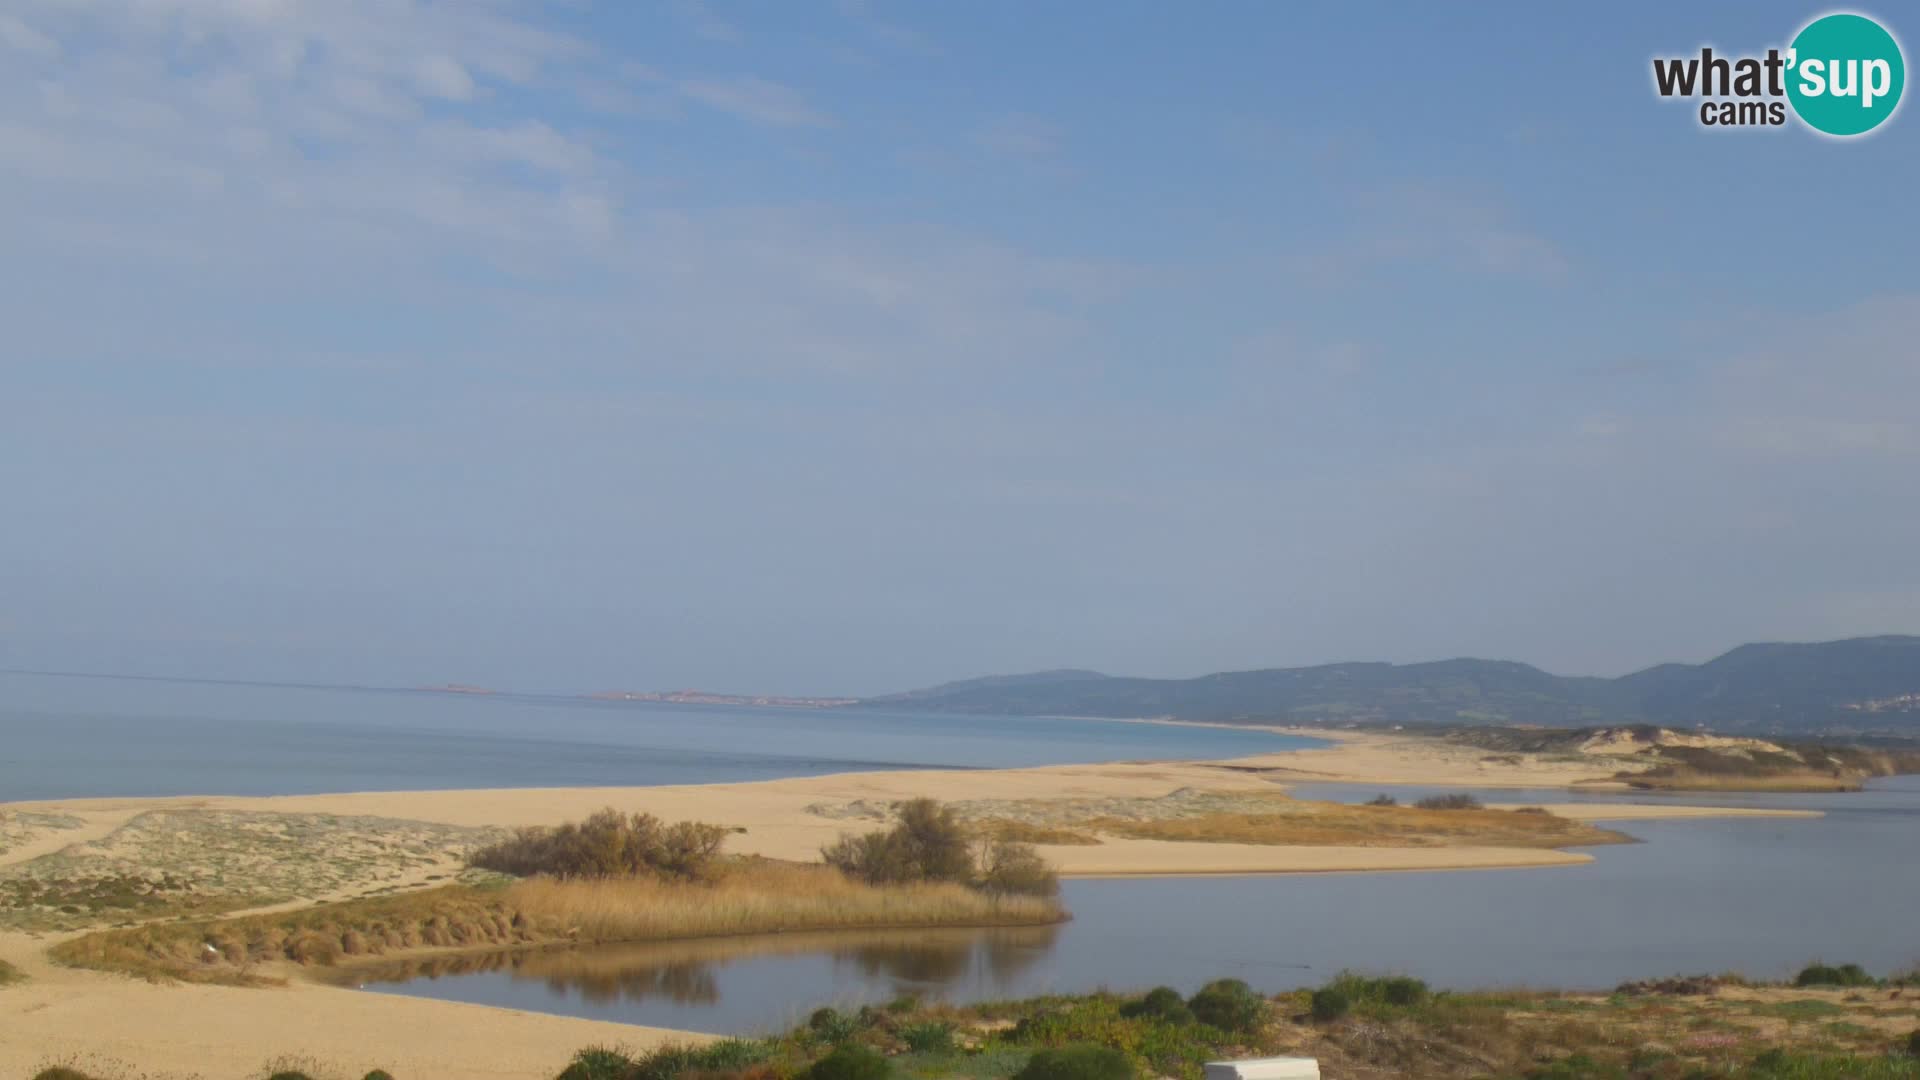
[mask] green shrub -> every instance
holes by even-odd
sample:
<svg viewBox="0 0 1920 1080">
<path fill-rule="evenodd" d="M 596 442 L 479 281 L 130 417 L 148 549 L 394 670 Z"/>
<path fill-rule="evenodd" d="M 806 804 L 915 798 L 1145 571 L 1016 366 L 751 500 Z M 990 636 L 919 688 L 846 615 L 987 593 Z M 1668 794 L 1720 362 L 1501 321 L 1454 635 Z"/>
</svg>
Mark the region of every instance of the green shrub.
<svg viewBox="0 0 1920 1080">
<path fill-rule="evenodd" d="M 1353 1006 L 1364 1004 L 1403 1008 L 1421 1005 L 1431 996 L 1426 982 L 1406 976 L 1370 977 L 1347 972 L 1343 972 L 1328 983 L 1328 987 L 1340 991 Z"/>
<path fill-rule="evenodd" d="M 1920 1058 L 1920 1028 L 1910 1034 L 1906 1042 L 1906 1052 L 1910 1057 Z"/>
<path fill-rule="evenodd" d="M 391 1074 L 382 1069 L 375 1069 L 366 1074 L 361 1080 L 394 1080 Z"/>
<path fill-rule="evenodd" d="M 927 1054 L 949 1054 L 955 1052 L 954 1028 L 952 1024 L 934 1021 L 930 1021 L 903 1026 L 897 1034 L 912 1052 Z"/>
<path fill-rule="evenodd" d="M 1175 1025 L 1184 1025 L 1194 1022 L 1195 1015 L 1178 993 L 1172 988 L 1163 986 L 1155 988 L 1138 1001 L 1130 1002 L 1120 1008 L 1120 1015 L 1127 1018 L 1148 1018 Z"/>
<path fill-rule="evenodd" d="M 52 1066 L 43 1069 L 34 1075 L 33 1080 L 94 1080 L 90 1076 L 75 1069 L 65 1066 Z"/>
<path fill-rule="evenodd" d="M 270 1074 L 266 1080 L 313 1080 L 310 1075 L 302 1071 L 284 1070 Z"/>
<path fill-rule="evenodd" d="M 1815 986 L 1859 987 L 1877 985 L 1876 980 L 1858 965 L 1849 963 L 1837 966 L 1821 964 L 1810 965 L 1802 969 L 1795 978 L 1795 985 L 1804 987 Z"/>
<path fill-rule="evenodd" d="M 857 1034 L 862 1026 L 857 1018 L 843 1013 L 831 1007 L 818 1008 L 808 1019 L 808 1028 L 817 1037 L 827 1042 L 836 1044 L 850 1039 Z"/>
<path fill-rule="evenodd" d="M 1463 793 L 1427 797 L 1419 800 L 1415 804 L 1416 808 L 1424 810 L 1477 810 L 1483 808 L 1483 804 L 1474 795 Z"/>
<path fill-rule="evenodd" d="M 1220 979 L 1207 984 L 1190 999 L 1187 1004 L 1194 1017 L 1201 1022 L 1228 1032 L 1245 1032 L 1256 1028 L 1263 1018 L 1266 1010 L 1266 1001 L 1258 995 L 1243 981 L 1236 979 Z"/>
<path fill-rule="evenodd" d="M 1086 1044 L 1037 1051 L 1022 1070 L 1012 1080 L 1134 1080 L 1135 1070 L 1124 1052 L 1110 1047 Z"/>
<path fill-rule="evenodd" d="M 886 1058 L 873 1049 L 857 1043 L 848 1043 L 837 1047 L 824 1057 L 815 1062 L 804 1074 L 808 1080 L 887 1080 L 892 1068 Z"/>
<path fill-rule="evenodd" d="M 1351 1011 L 1352 1001 L 1347 992 L 1335 986 L 1329 986 L 1314 991 L 1310 1000 L 1310 1012 L 1313 1019 L 1319 1022 L 1329 1022 L 1345 1016 Z"/>
<path fill-rule="evenodd" d="M 579 1050 L 569 1064 L 559 1075 L 558 1080 L 624 1080 L 634 1067 L 635 1063 L 627 1054 L 615 1048 L 595 1046 Z"/>
<path fill-rule="evenodd" d="M 1380 794 L 1363 805 L 1375 807 L 1394 807 L 1399 805 L 1398 801 L 1395 797 L 1385 794 Z"/>
<path fill-rule="evenodd" d="M 688 1073 L 729 1073 L 741 1071 L 765 1061 L 775 1053 L 775 1046 L 766 1040 L 724 1039 L 702 1046 L 669 1045 L 658 1048 L 634 1061 L 616 1053 L 615 1058 L 626 1063 L 626 1069 L 609 1074 L 616 1080 L 672 1080 Z M 590 1080 L 601 1080 L 596 1073 Z"/>
<path fill-rule="evenodd" d="M 532 827 L 519 829 L 512 837 L 477 850 L 468 857 L 468 865 L 518 876 L 549 875 L 562 878 L 595 878 L 658 875 L 689 879 L 702 878 L 709 870 L 728 831 L 724 827 L 690 821 L 668 824 L 649 814 L 625 814 L 609 807 L 577 823 L 568 823 L 554 828 Z"/>
</svg>

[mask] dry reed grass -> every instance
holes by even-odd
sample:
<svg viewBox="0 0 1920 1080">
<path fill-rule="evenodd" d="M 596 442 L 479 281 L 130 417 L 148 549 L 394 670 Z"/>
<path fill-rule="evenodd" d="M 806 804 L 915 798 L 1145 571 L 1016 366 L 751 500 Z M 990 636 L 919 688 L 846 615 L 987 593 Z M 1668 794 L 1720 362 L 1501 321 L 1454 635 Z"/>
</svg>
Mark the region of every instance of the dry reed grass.
<svg viewBox="0 0 1920 1080">
<path fill-rule="evenodd" d="M 573 880 L 531 879 L 500 888 L 457 886 L 317 906 L 287 913 L 148 925 L 87 935 L 57 945 L 49 954 L 60 963 L 156 978 L 254 985 L 275 981 L 275 967 L 285 963 L 322 965 L 425 949 L 467 949 L 555 942 L 632 942 L 801 930 L 1037 925 L 1065 917 L 1056 902 L 1030 897 L 991 897 L 958 885 L 868 886 L 825 867 L 752 860 L 726 865 L 710 884 L 639 879 Z"/>
<path fill-rule="evenodd" d="M 1053 901 L 1028 897 L 995 898 L 958 884 L 940 882 L 870 887 L 826 867 L 767 862 L 736 865 L 711 885 L 695 886 L 646 880 L 604 880 L 561 881 L 539 878 L 517 882 L 505 890 L 504 901 L 527 918 L 565 924 L 568 934 L 602 941 L 634 941 L 798 930 L 1032 924 L 1058 920 L 1062 912 Z"/>
</svg>

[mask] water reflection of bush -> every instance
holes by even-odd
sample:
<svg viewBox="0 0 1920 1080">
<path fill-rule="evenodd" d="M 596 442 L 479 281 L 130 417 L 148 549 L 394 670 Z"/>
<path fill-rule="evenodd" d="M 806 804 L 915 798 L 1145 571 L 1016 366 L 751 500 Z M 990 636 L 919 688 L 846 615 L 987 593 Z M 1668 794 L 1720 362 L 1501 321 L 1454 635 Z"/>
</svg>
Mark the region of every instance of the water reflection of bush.
<svg viewBox="0 0 1920 1080">
<path fill-rule="evenodd" d="M 556 995 L 576 994 L 595 1005 L 665 999 L 681 1005 L 713 1005 L 720 1000 L 718 970 L 727 965 L 770 956 L 825 954 L 837 965 L 849 965 L 869 980 L 886 979 L 913 990 L 935 990 L 952 985 L 977 972 L 996 984 L 1010 981 L 1029 969 L 1054 946 L 1058 926 L 1014 928 L 813 933 L 629 945 L 477 952 L 397 960 L 358 971 L 358 982 L 396 982 L 502 972 L 514 979 L 540 980 Z"/>
</svg>

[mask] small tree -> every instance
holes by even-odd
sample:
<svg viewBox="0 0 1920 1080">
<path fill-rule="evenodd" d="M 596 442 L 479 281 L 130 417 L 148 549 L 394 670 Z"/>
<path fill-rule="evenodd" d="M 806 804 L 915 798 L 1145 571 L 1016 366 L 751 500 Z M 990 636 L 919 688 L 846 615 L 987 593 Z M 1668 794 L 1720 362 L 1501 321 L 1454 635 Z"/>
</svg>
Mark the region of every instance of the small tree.
<svg viewBox="0 0 1920 1080">
<path fill-rule="evenodd" d="M 977 887 L 983 891 L 995 896 L 1018 895 L 1050 897 L 1059 894 L 1058 875 L 1030 844 L 1001 839 L 984 842 Z"/>
</svg>

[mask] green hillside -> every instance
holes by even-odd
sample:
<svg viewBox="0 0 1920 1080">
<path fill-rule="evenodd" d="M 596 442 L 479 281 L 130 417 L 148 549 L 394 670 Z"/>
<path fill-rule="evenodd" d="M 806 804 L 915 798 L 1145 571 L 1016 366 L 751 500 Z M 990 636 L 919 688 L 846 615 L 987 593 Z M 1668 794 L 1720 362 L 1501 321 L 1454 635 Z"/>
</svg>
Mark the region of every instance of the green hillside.
<svg viewBox="0 0 1920 1080">
<path fill-rule="evenodd" d="M 1565 727 L 1642 722 L 1758 733 L 1920 734 L 1920 636 L 1886 636 L 1813 644 L 1747 644 L 1703 665 L 1665 664 L 1616 679 L 1557 676 L 1517 662 L 1462 659 L 1406 665 L 1366 662 L 1220 673 L 1189 679 L 1132 678 L 1069 670 L 968 680 L 862 702 L 875 707 L 966 713 L 1180 719 L 1237 722 L 1341 723 L 1426 725 L 1517 724 Z"/>
</svg>

